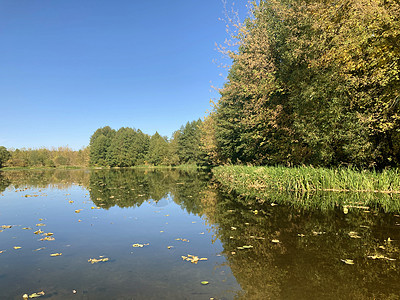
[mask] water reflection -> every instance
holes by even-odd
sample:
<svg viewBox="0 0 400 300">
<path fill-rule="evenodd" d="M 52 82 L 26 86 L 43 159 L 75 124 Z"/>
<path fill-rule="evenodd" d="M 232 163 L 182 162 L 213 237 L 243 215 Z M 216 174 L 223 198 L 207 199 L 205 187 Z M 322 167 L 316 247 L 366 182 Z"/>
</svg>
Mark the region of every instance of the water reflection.
<svg viewBox="0 0 400 300">
<path fill-rule="evenodd" d="M 30 186 L 39 188 L 52 187 L 63 188 L 78 184 L 87 189 L 93 204 L 107 211 L 114 207 L 129 208 L 137 208 L 149 201 L 156 207 L 165 207 L 171 201 L 177 204 L 187 213 L 200 216 L 211 226 L 214 238 L 222 243 L 224 262 L 216 264 L 216 268 L 228 265 L 241 288 L 232 298 L 239 299 L 399 299 L 398 283 L 400 278 L 399 252 L 400 230 L 400 216 L 396 213 L 384 213 L 378 209 L 350 209 L 348 213 L 331 204 L 346 201 L 355 203 L 360 195 L 338 194 L 323 194 L 314 196 L 322 197 L 319 201 L 328 203 L 326 209 L 318 209 L 310 205 L 290 205 L 283 205 L 291 200 L 283 194 L 270 194 L 263 199 L 245 198 L 215 188 L 210 182 L 209 174 L 201 172 L 189 172 L 177 170 L 119 170 L 28 171 L 17 171 L 0 173 L 0 191 L 4 191 L 9 184 L 18 189 Z M 355 264 L 345 264 L 345 260 L 350 260 Z"/>
</svg>

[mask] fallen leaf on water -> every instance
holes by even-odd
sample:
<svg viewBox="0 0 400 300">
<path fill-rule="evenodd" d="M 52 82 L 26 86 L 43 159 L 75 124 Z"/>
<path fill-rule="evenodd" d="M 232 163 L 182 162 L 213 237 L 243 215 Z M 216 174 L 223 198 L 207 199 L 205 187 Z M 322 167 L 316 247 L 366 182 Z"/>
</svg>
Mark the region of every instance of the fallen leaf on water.
<svg viewBox="0 0 400 300">
<path fill-rule="evenodd" d="M 41 218 L 40 217 L 39 221 L 43 221 L 45 219 Z"/>
<path fill-rule="evenodd" d="M 176 238 L 175 240 L 179 240 L 185 242 L 189 242 L 189 240 L 180 238 Z"/>
<path fill-rule="evenodd" d="M 48 233 L 44 233 L 44 236 L 51 236 L 55 234 L 50 232 Z"/>
<path fill-rule="evenodd" d="M 69 200 L 69 203 L 74 203 L 74 201 L 73 200 Z"/>
<path fill-rule="evenodd" d="M 210 283 L 207 281 L 202 281 L 201 283 L 202 285 L 206 285 Z"/>
<path fill-rule="evenodd" d="M 275 206 L 279 204 L 273 203 L 271 203 L 271 206 Z"/>
<path fill-rule="evenodd" d="M 43 247 L 40 247 L 42 248 L 38 248 L 32 251 L 39 251 L 47 248 Z"/>
<path fill-rule="evenodd" d="M 173 246 L 167 246 L 168 250 L 169 249 L 173 248 Z"/>
<path fill-rule="evenodd" d="M 376 259 L 383 259 L 391 261 L 395 261 L 397 259 L 390 258 L 380 254 L 375 254 L 377 255 L 367 256 L 367 257 L 375 260 Z"/>
<path fill-rule="evenodd" d="M 361 238 L 358 234 L 357 232 L 352 231 L 351 230 L 348 234 L 350 238 Z"/>
<path fill-rule="evenodd" d="M 40 230 L 35 231 L 34 234 L 41 234 L 45 231 L 43 231 L 39 229 Z"/>
<path fill-rule="evenodd" d="M 21 229 L 25 230 L 31 230 L 33 228 L 27 227 L 25 227 Z"/>
<path fill-rule="evenodd" d="M 54 237 L 46 236 L 48 237 L 41 238 L 40 241 L 52 241 L 56 239 Z"/>
<path fill-rule="evenodd" d="M 109 261 L 109 258 L 103 258 L 102 255 L 99 259 L 93 258 L 91 258 L 87 261 L 90 262 L 92 264 L 101 262 L 105 262 Z"/>
<path fill-rule="evenodd" d="M 165 231 L 160 231 L 160 233 L 163 233 Z"/>
<path fill-rule="evenodd" d="M 17 250 L 17 249 L 21 249 L 23 247 L 17 246 L 12 247 Z"/>
<path fill-rule="evenodd" d="M 137 243 L 135 244 L 133 244 L 132 247 L 138 247 L 142 248 L 142 247 L 150 245 L 148 244 L 150 243 L 145 244 L 141 244 Z"/>
<path fill-rule="evenodd" d="M 190 261 L 192 263 L 197 264 L 199 260 L 200 261 L 204 261 L 209 259 L 207 258 L 200 258 L 197 256 L 192 255 L 188 254 L 187 256 L 181 256 L 183 260 Z"/>
<path fill-rule="evenodd" d="M 37 298 L 42 296 L 45 295 L 44 291 L 42 291 L 40 292 L 34 293 L 30 295 L 29 294 L 29 298 Z"/>
<path fill-rule="evenodd" d="M 7 229 L 12 228 L 12 225 L 2 225 L 1 228 L 3 229 Z"/>
<path fill-rule="evenodd" d="M 306 235 L 302 234 L 296 234 L 300 237 L 304 237 Z"/>
<path fill-rule="evenodd" d="M 2 250 L 1 252 L 0 250 L 0 254 L 6 251 L 7 250 Z"/>
<path fill-rule="evenodd" d="M 79 210 L 75 210 L 75 213 L 80 213 L 82 209 L 77 209 Z"/>
<path fill-rule="evenodd" d="M 49 255 L 53 257 L 57 256 L 61 256 L 63 254 L 61 253 L 54 253 L 52 254 Z"/>
<path fill-rule="evenodd" d="M 202 232 L 198 234 L 204 235 L 206 233 Z"/>
<path fill-rule="evenodd" d="M 232 226 L 231 229 L 232 230 L 236 230 L 237 228 Z"/>
<path fill-rule="evenodd" d="M 251 245 L 245 245 L 241 247 L 245 248 L 243 249 L 249 249 L 254 247 Z"/>
<path fill-rule="evenodd" d="M 42 226 L 46 226 L 46 224 L 40 223 L 35 225 L 38 227 Z"/>
<path fill-rule="evenodd" d="M 277 239 L 274 239 L 270 241 L 273 243 L 279 243 L 281 242 Z"/>
<path fill-rule="evenodd" d="M 340 260 L 346 264 L 350 265 L 354 265 L 354 261 L 350 259 L 342 259 Z"/>
<path fill-rule="evenodd" d="M 96 207 L 92 206 L 91 209 L 102 209 L 100 207 Z"/>
</svg>

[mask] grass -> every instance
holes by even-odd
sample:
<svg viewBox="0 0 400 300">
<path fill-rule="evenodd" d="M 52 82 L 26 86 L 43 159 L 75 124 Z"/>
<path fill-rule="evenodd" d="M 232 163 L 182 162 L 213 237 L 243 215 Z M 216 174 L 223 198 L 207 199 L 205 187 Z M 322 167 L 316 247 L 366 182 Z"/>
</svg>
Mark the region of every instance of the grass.
<svg viewBox="0 0 400 300">
<path fill-rule="evenodd" d="M 345 206 L 349 208 L 365 208 L 365 205 L 382 207 L 386 211 L 400 211 L 400 175 L 397 169 L 385 170 L 381 172 L 371 171 L 359 171 L 352 169 L 334 169 L 307 167 L 294 167 L 290 168 L 278 166 L 274 167 L 266 166 L 262 167 L 244 166 L 237 165 L 235 166 L 222 166 L 216 167 L 212 171 L 216 179 L 226 188 L 234 191 L 241 195 L 255 197 L 271 201 L 295 204 L 304 207 L 331 208 L 337 206 Z"/>
</svg>

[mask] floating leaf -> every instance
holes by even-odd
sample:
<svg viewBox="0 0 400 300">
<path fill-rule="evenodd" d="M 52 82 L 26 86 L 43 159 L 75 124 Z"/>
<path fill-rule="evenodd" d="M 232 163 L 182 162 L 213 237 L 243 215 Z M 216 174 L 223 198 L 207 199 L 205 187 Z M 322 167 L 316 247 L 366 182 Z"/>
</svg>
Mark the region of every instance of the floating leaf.
<svg viewBox="0 0 400 300">
<path fill-rule="evenodd" d="M 279 243 L 281 242 L 277 239 L 274 239 L 270 242 L 275 243 Z"/>
<path fill-rule="evenodd" d="M 43 231 L 39 229 L 40 230 L 35 231 L 34 234 L 41 234 L 45 231 Z"/>
<path fill-rule="evenodd" d="M 306 235 L 302 234 L 298 234 L 299 237 L 304 237 Z"/>
<path fill-rule="evenodd" d="M 173 248 L 173 246 L 167 246 L 168 250 L 169 249 Z"/>
<path fill-rule="evenodd" d="M 140 247 L 141 248 L 145 246 L 149 245 L 149 243 L 145 244 L 141 244 L 138 243 L 134 244 L 133 243 L 132 247 L 135 247 L 139 248 Z"/>
<path fill-rule="evenodd" d="M 74 203 L 74 201 L 73 200 L 69 200 L 69 203 Z"/>
<path fill-rule="evenodd" d="M 38 248 L 32 251 L 39 251 L 47 248 L 43 247 L 40 247 L 42 248 Z"/>
<path fill-rule="evenodd" d="M 45 295 L 44 291 L 42 291 L 40 292 L 34 293 L 30 295 L 29 294 L 29 298 L 37 298 L 42 296 Z"/>
<path fill-rule="evenodd" d="M 271 203 L 271 206 L 275 206 L 279 204 L 273 203 Z"/>
<path fill-rule="evenodd" d="M 35 225 L 38 227 L 42 226 L 46 226 L 46 224 L 40 223 Z"/>
<path fill-rule="evenodd" d="M 352 238 L 361 238 L 358 234 L 357 232 L 352 231 L 348 233 L 349 237 Z"/>
<path fill-rule="evenodd" d="M 207 281 L 202 281 L 201 284 L 204 285 L 208 285 L 210 283 Z"/>
<path fill-rule="evenodd" d="M 231 229 L 232 230 L 236 230 L 237 228 L 232 226 Z"/>
<path fill-rule="evenodd" d="M 176 238 L 175 240 L 179 240 L 185 242 L 189 242 L 189 240 L 180 238 Z"/>
<path fill-rule="evenodd" d="M 27 227 L 25 227 L 21 229 L 25 230 L 31 230 L 33 228 Z"/>
<path fill-rule="evenodd" d="M 340 260 L 346 264 L 350 265 L 354 265 L 354 261 L 350 259 L 342 259 Z"/>
<path fill-rule="evenodd" d="M 92 206 L 91 209 L 102 209 L 100 207 L 96 207 Z"/>
<path fill-rule="evenodd" d="M 81 209 L 77 209 L 79 210 L 75 210 L 75 213 L 79 213 L 83 210 Z"/>
<path fill-rule="evenodd" d="M 0 254 L 6 251 L 7 250 L 2 250 L 1 252 L 0 250 Z"/>
<path fill-rule="evenodd" d="M 245 248 L 243 249 L 249 249 L 254 247 L 251 245 L 245 245 L 241 247 Z"/>
<path fill-rule="evenodd" d="M 101 262 L 105 262 L 109 261 L 109 258 L 105 258 L 102 256 L 101 255 L 99 259 L 92 258 L 87 261 L 90 262 L 92 264 Z"/>
<path fill-rule="evenodd" d="M 21 249 L 23 247 L 17 246 L 12 247 L 16 250 Z"/>
<path fill-rule="evenodd" d="M 56 239 L 54 237 L 46 236 L 48 237 L 41 238 L 40 241 L 52 241 Z"/>
<path fill-rule="evenodd" d="M 204 261 L 209 259 L 207 258 L 200 258 L 197 256 L 188 254 L 187 256 L 181 256 L 183 260 L 190 261 L 192 263 L 196 264 L 200 261 Z"/>
<path fill-rule="evenodd" d="M 7 229 L 12 228 L 12 225 L 2 225 L 1 228 L 3 229 Z"/>
<path fill-rule="evenodd" d="M 44 236 L 51 236 L 55 234 L 50 232 L 48 233 L 44 233 Z"/>
<path fill-rule="evenodd" d="M 63 253 L 54 253 L 52 254 L 49 255 L 53 257 L 59 256 L 63 255 L 61 254 Z"/>
</svg>

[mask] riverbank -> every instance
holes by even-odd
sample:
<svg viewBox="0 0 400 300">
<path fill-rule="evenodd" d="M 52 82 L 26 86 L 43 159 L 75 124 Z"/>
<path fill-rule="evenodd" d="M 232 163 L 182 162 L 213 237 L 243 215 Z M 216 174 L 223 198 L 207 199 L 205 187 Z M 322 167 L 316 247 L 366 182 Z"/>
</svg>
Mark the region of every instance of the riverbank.
<svg viewBox="0 0 400 300">
<path fill-rule="evenodd" d="M 242 196 L 254 197 L 261 201 L 266 201 L 289 204 L 301 207 L 332 208 L 338 206 L 346 209 L 350 208 L 365 209 L 375 206 L 383 207 L 385 211 L 400 211 L 400 175 L 398 169 L 385 170 L 381 172 L 371 171 L 358 171 L 351 169 L 332 169 L 308 167 L 275 167 L 265 166 L 261 167 L 245 166 L 218 166 L 212 170 L 215 177 L 225 189 L 233 191 Z"/>
</svg>

